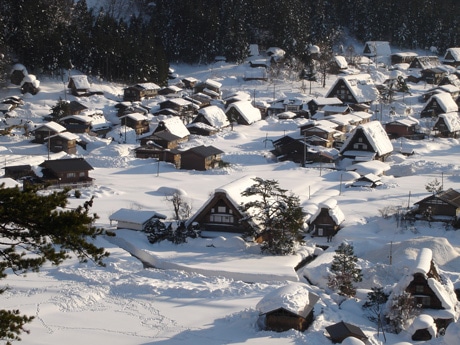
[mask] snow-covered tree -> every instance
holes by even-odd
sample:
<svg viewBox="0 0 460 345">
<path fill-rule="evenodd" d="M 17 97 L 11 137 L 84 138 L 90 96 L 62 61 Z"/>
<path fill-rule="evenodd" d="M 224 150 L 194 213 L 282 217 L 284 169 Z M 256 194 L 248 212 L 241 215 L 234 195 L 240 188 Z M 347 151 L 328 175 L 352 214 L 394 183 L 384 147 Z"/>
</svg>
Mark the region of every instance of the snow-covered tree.
<svg viewBox="0 0 460 345">
<path fill-rule="evenodd" d="M 379 330 L 382 329 L 383 332 L 382 318 L 385 306 L 388 300 L 389 296 L 388 294 L 384 292 L 382 287 L 373 287 L 367 295 L 367 300 L 362 307 L 366 312 L 369 320 L 376 323 Z"/>
<path fill-rule="evenodd" d="M 259 229 L 251 228 L 246 235 L 249 237 L 260 237 L 262 252 L 278 255 L 285 255 L 293 253 L 295 244 L 302 241 L 302 235 L 305 215 L 303 211 L 298 197 L 281 188 L 276 180 L 265 180 L 261 178 L 254 178 L 255 183 L 240 194 L 243 196 L 256 196 L 253 200 L 242 204 L 240 207 L 243 213 L 248 215 L 246 220 L 251 219 L 253 223 L 258 224 Z"/>
<path fill-rule="evenodd" d="M 353 245 L 343 242 L 339 246 L 333 259 L 330 269 L 331 273 L 328 278 L 328 286 L 342 296 L 353 297 L 356 293 L 356 288 L 353 283 L 362 281 L 362 275 L 361 270 L 357 265 L 358 258 L 354 254 L 354 249 Z"/>
<path fill-rule="evenodd" d="M 412 319 L 419 314 L 420 308 L 416 306 L 415 300 L 411 294 L 405 291 L 400 294 L 393 297 L 389 302 L 388 311 L 386 315 L 389 324 L 394 332 L 398 333 L 405 329 Z"/>
</svg>

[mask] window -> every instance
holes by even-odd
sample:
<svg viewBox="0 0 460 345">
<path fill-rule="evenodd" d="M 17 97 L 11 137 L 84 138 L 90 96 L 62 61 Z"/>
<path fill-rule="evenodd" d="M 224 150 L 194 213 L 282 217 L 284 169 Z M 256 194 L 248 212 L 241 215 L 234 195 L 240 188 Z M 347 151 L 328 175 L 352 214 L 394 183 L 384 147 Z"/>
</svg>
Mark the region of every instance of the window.
<svg viewBox="0 0 460 345">
<path fill-rule="evenodd" d="M 79 172 L 79 177 L 85 177 L 85 172 Z"/>
<path fill-rule="evenodd" d="M 218 213 L 226 213 L 226 207 L 224 206 L 218 206 Z"/>
<path fill-rule="evenodd" d="M 76 177 L 76 173 L 74 172 L 70 172 L 66 174 L 67 179 L 68 178 L 72 178 Z"/>
<path fill-rule="evenodd" d="M 416 285 L 415 288 L 415 292 L 418 293 L 423 293 L 424 291 L 424 286 L 422 285 Z"/>
<path fill-rule="evenodd" d="M 233 223 L 234 221 L 234 217 L 229 215 L 224 215 L 214 214 L 210 216 L 210 222 L 217 223 Z"/>
</svg>

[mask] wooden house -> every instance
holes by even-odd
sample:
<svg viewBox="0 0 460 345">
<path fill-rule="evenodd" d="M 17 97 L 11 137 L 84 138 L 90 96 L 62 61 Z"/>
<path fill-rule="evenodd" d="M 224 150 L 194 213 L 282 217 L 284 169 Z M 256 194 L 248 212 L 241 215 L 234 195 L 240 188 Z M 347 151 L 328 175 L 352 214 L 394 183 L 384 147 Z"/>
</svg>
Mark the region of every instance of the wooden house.
<svg viewBox="0 0 460 345">
<path fill-rule="evenodd" d="M 410 139 L 413 138 L 417 138 L 422 137 L 423 133 L 420 133 L 420 127 L 419 122 L 417 119 L 410 117 L 406 117 L 404 118 L 396 119 L 387 123 L 384 125 L 386 133 L 387 133 L 390 139 L 401 138 L 401 137 Z"/>
<path fill-rule="evenodd" d="M 272 142 L 274 147 L 270 152 L 276 157 L 278 161 L 292 161 L 292 162 L 304 165 L 308 161 L 310 161 L 311 153 L 305 140 L 305 138 L 294 138 L 290 136 L 284 136 Z"/>
<path fill-rule="evenodd" d="M 25 77 L 26 76 L 28 75 L 28 72 L 25 66 L 21 64 L 17 63 L 12 66 L 12 69 L 10 75 L 10 82 L 15 85 L 21 85 L 21 83 Z"/>
<path fill-rule="evenodd" d="M 372 121 L 368 123 L 360 125 L 351 132 L 341 147 L 340 152 L 342 158 L 347 158 L 356 161 L 369 161 L 375 159 L 383 161 L 393 152 L 393 146 L 388 136 L 380 122 L 376 121 Z"/>
<path fill-rule="evenodd" d="M 333 97 L 338 98 L 342 103 L 349 104 L 366 104 L 368 105 L 379 98 L 379 92 L 369 74 L 360 74 L 356 75 L 339 76 L 326 94 L 326 98 Z"/>
<path fill-rule="evenodd" d="M 334 74 L 339 74 L 344 72 L 347 71 L 348 67 L 348 63 L 345 57 L 343 56 L 335 55 L 332 59 L 329 66 L 329 73 Z"/>
<path fill-rule="evenodd" d="M 312 237 L 327 237 L 329 241 L 340 229 L 341 225 L 345 219 L 345 217 L 342 211 L 337 204 L 335 199 L 330 198 L 315 204 L 306 205 L 305 209 L 307 213 L 307 222 L 309 226 L 309 232 Z"/>
<path fill-rule="evenodd" d="M 277 115 L 284 112 L 291 112 L 295 114 L 299 117 L 309 117 L 308 106 L 306 99 L 299 97 L 288 97 L 286 98 L 279 99 L 271 103 L 267 110 L 267 114 L 270 116 Z"/>
<path fill-rule="evenodd" d="M 432 129 L 437 136 L 444 137 L 458 138 L 460 135 L 460 118 L 458 112 L 450 112 L 452 113 L 439 114 L 434 125 Z"/>
<path fill-rule="evenodd" d="M 145 115 L 149 114 L 150 108 L 144 105 L 139 102 L 124 101 L 116 104 L 115 107 L 117 110 L 117 116 L 120 117 L 127 114 L 132 113 L 139 113 Z"/>
<path fill-rule="evenodd" d="M 438 56 L 416 56 L 413 60 L 409 66 L 410 69 L 418 69 L 422 70 L 431 68 L 438 67 L 442 64 L 441 63 Z"/>
<path fill-rule="evenodd" d="M 435 85 L 439 84 L 442 79 L 446 76 L 447 76 L 447 72 L 445 70 L 438 67 L 434 67 L 432 68 L 424 69 L 420 72 L 421 74 L 421 80 L 426 82 L 428 84 L 435 84 Z"/>
<path fill-rule="evenodd" d="M 366 341 L 368 337 L 364 333 L 359 327 L 349 323 L 342 321 L 338 322 L 325 328 L 327 332 L 327 337 L 334 343 L 340 343 L 344 340 L 349 337 L 353 337 L 358 339 L 362 341 Z"/>
<path fill-rule="evenodd" d="M 460 66 L 460 48 L 458 47 L 453 47 L 447 49 L 443 58 L 442 61 L 444 64 L 449 65 L 456 67 L 456 68 Z"/>
<path fill-rule="evenodd" d="M 17 180 L 26 177 L 36 176 L 32 169 L 33 168 L 29 165 L 17 165 L 13 166 L 8 166 L 4 167 L 4 177 L 13 178 L 11 179 Z"/>
<path fill-rule="evenodd" d="M 390 57 L 391 63 L 391 65 L 406 64 L 410 65 L 414 59 L 418 56 L 418 54 L 414 52 L 399 52 L 397 53 L 392 53 Z"/>
<path fill-rule="evenodd" d="M 199 80 L 193 77 L 186 77 L 181 80 L 182 84 L 183 82 L 184 88 L 193 90 L 196 84 L 199 83 Z"/>
<path fill-rule="evenodd" d="M 61 185 L 92 185 L 93 180 L 89 175 L 89 171 L 94 169 L 87 161 L 82 158 L 68 158 L 70 159 L 47 160 L 41 164 L 43 177 L 41 178 L 43 183 L 60 186 Z"/>
<path fill-rule="evenodd" d="M 149 122 L 147 117 L 142 114 L 136 113 L 131 113 L 120 117 L 121 123 L 123 125 L 127 127 L 134 129 L 137 135 L 143 134 L 149 132 L 150 130 Z"/>
<path fill-rule="evenodd" d="M 390 63 L 391 50 L 390 45 L 388 41 L 367 41 L 364 46 L 363 52 L 363 56 L 368 57 L 376 63 L 383 63 L 388 66 Z"/>
<path fill-rule="evenodd" d="M 170 109 L 174 110 L 175 114 L 180 117 L 187 119 L 192 119 L 194 114 L 195 110 L 194 104 L 190 101 L 184 98 L 174 97 L 159 103 L 160 107 L 160 110 L 154 114 L 161 114 L 161 110 Z"/>
<path fill-rule="evenodd" d="M 223 152 L 213 146 L 208 146 L 203 145 L 194 147 L 182 152 L 181 153 L 181 161 L 180 165 L 181 169 L 192 170 L 196 170 L 203 171 L 218 168 L 222 162 L 221 156 Z"/>
<path fill-rule="evenodd" d="M 302 126 L 300 130 L 302 135 L 306 138 L 313 137 L 317 137 L 323 139 L 318 145 L 320 145 L 329 148 L 333 147 L 336 140 L 336 138 L 340 138 L 342 136 L 342 132 L 338 131 L 333 127 L 325 125 L 320 124 L 312 126 L 303 129 Z"/>
<path fill-rule="evenodd" d="M 167 97 L 180 97 L 181 93 L 182 93 L 183 89 L 175 85 L 171 85 L 166 87 L 159 89 L 158 91 L 158 95 L 164 96 Z"/>
<path fill-rule="evenodd" d="M 77 101 L 73 100 L 69 102 L 69 115 L 79 115 L 88 110 L 88 107 L 87 107 L 83 104 Z"/>
<path fill-rule="evenodd" d="M 209 96 L 214 99 L 221 99 L 222 94 L 221 90 L 222 84 L 214 80 L 210 79 L 206 79 L 204 82 L 200 82 L 196 83 L 193 89 L 193 93 L 203 93 Z"/>
<path fill-rule="evenodd" d="M 79 96 L 83 96 L 89 94 L 90 90 L 90 84 L 86 75 L 74 75 L 69 77 L 69 81 L 67 87 L 71 89 L 71 94 L 78 97 Z"/>
<path fill-rule="evenodd" d="M 117 223 L 117 229 L 127 229 L 141 231 L 145 231 L 146 226 L 153 220 L 162 220 L 166 219 L 166 216 L 155 211 L 151 210 L 137 210 L 122 208 L 109 216 L 110 223 L 115 222 Z"/>
<path fill-rule="evenodd" d="M 158 161 L 162 161 L 166 162 L 171 163 L 178 169 L 180 169 L 181 163 L 181 152 L 175 149 L 166 149 L 152 142 L 148 143 L 140 146 L 134 149 L 135 157 L 144 159 L 151 158 L 157 159 Z"/>
<path fill-rule="evenodd" d="M 339 98 L 335 97 L 317 97 L 307 102 L 308 108 L 309 111 L 311 116 L 315 114 L 316 112 L 320 111 L 326 106 L 341 106 L 345 105 L 343 103 Z"/>
<path fill-rule="evenodd" d="M 443 93 L 438 93 L 433 95 L 423 107 L 420 113 L 420 118 L 431 117 L 435 117 L 442 113 L 458 112 L 458 106 L 449 93 Z"/>
<path fill-rule="evenodd" d="M 177 148 L 180 143 L 186 141 L 188 137 L 182 137 L 168 131 L 164 130 L 165 131 L 159 131 L 151 134 L 140 139 L 141 146 L 148 145 L 152 143 L 161 147 L 165 149 L 169 149 L 169 150 Z"/>
<path fill-rule="evenodd" d="M 36 75 L 28 74 L 23 79 L 20 86 L 21 92 L 23 94 L 30 93 L 28 94 L 34 95 L 38 93 L 40 89 L 40 81 L 34 76 Z"/>
<path fill-rule="evenodd" d="M 458 311 L 456 310 L 457 300 L 452 283 L 449 278 L 440 274 L 433 259 L 433 253 L 431 249 L 427 248 L 421 248 L 418 253 L 417 257 L 412 268 L 395 286 L 389 299 L 389 302 L 393 296 L 399 294 L 403 291 L 408 292 L 415 299 L 415 303 L 421 307 L 424 314 L 431 315 L 434 319 L 438 328 L 444 328 L 457 317 Z"/>
<path fill-rule="evenodd" d="M 247 220 L 247 215 L 240 210 L 240 205 L 242 201 L 246 201 L 247 197 L 242 197 L 240 193 L 254 184 L 253 176 L 245 176 L 216 189 L 211 196 L 186 222 L 187 227 L 195 223 L 199 224 L 203 236 L 218 236 L 222 233 L 244 234 L 250 228 L 258 229 L 258 226 Z"/>
<path fill-rule="evenodd" d="M 433 95 L 441 93 L 449 93 L 451 96 L 453 100 L 458 100 L 458 98 L 460 94 L 460 87 L 457 86 L 453 84 L 443 84 L 430 89 L 424 93 L 423 93 L 422 97 L 421 97 L 424 102 L 427 102 Z M 446 81 L 447 78 L 442 79 Z"/>
<path fill-rule="evenodd" d="M 79 138 L 79 136 L 75 134 L 65 131 L 67 132 L 61 132 L 44 139 L 47 141 L 48 149 L 54 153 L 63 151 L 69 154 L 77 154 L 77 141 Z"/>
<path fill-rule="evenodd" d="M 153 83 L 141 83 L 139 84 L 132 85 L 124 89 L 123 98 L 124 101 L 140 101 L 145 98 L 149 98 L 157 96 L 158 92 L 161 88 L 157 84 Z"/>
<path fill-rule="evenodd" d="M 239 101 L 230 104 L 225 111 L 227 117 L 231 123 L 237 123 L 243 125 L 250 125 L 255 122 L 261 120 L 261 113 L 259 109 L 253 106 L 251 102 L 247 101 Z"/>
<path fill-rule="evenodd" d="M 258 323 L 262 329 L 267 330 L 281 332 L 293 329 L 301 332 L 305 331 L 314 319 L 314 305 L 319 301 L 319 296 L 309 291 L 304 283 L 293 282 L 272 291 L 261 299 L 255 308 L 259 311 L 259 318 Z"/>
<path fill-rule="evenodd" d="M 382 185 L 381 177 L 377 175 L 372 173 L 369 173 L 362 176 L 361 176 L 351 183 L 350 187 L 356 187 L 375 188 Z"/>
<path fill-rule="evenodd" d="M 173 135 L 178 138 L 181 142 L 187 141 L 190 135 L 189 131 L 180 118 L 174 116 L 169 118 L 159 121 L 157 126 L 152 133 L 157 136 L 162 135 L 161 132 L 167 132 Z"/>
<path fill-rule="evenodd" d="M 52 135 L 66 131 L 65 127 L 53 121 L 48 122 L 37 127 L 31 131 L 34 136 L 34 138 L 32 142 L 41 144 L 45 142 L 45 138 L 47 138 L 51 136 Z"/>
<path fill-rule="evenodd" d="M 189 124 L 188 123 L 187 128 L 192 135 L 207 136 L 211 136 L 217 134 L 220 130 L 216 128 L 201 122 L 193 122 Z"/>
<path fill-rule="evenodd" d="M 450 85 L 454 86 L 459 89 L 460 89 L 460 80 L 457 74 L 448 74 L 439 82 L 438 86 Z"/>
<path fill-rule="evenodd" d="M 432 217 L 436 218 L 436 216 L 444 216 L 451 217 L 455 219 L 459 218 L 460 212 L 460 193 L 450 188 L 450 189 L 437 193 L 431 195 L 415 203 L 415 213 L 423 215 L 428 214 Z"/>
<path fill-rule="evenodd" d="M 103 135 L 109 131 L 112 127 L 112 123 L 106 120 L 103 114 L 99 113 L 94 113 L 92 114 L 72 115 L 64 117 L 59 120 L 59 123 L 66 128 L 68 132 L 75 133 L 89 133 L 91 132 Z"/>
<path fill-rule="evenodd" d="M 192 121 L 192 123 L 202 123 L 213 127 L 219 130 L 231 126 L 227 116 L 224 111 L 221 107 L 214 105 L 210 106 L 206 107 L 200 109 L 195 117 Z"/>
</svg>

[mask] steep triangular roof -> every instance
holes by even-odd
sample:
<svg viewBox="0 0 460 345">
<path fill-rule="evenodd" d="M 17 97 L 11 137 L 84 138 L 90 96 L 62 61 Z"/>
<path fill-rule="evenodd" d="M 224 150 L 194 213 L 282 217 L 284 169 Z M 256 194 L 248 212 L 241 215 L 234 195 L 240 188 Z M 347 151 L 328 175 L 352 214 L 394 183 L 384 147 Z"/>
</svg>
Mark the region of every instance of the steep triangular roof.
<svg viewBox="0 0 460 345">
<path fill-rule="evenodd" d="M 369 74 L 359 74 L 355 75 L 351 75 L 343 76 L 338 77 L 327 93 L 325 97 L 329 97 L 334 90 L 336 85 L 341 82 L 343 82 L 356 100 L 357 103 L 365 103 L 375 101 L 379 96 L 379 92 L 375 86 L 374 82 Z"/>
<path fill-rule="evenodd" d="M 200 109 L 197 114 L 200 114 L 208 121 L 209 125 L 210 125 L 216 128 L 220 128 L 229 126 L 230 124 L 227 117 L 225 113 L 221 107 L 215 105 L 211 105 Z M 194 121 L 191 122 L 195 122 L 195 119 Z M 197 117 L 194 118 L 197 119 Z"/>
<path fill-rule="evenodd" d="M 250 101 L 236 101 L 238 102 L 231 103 L 229 107 L 227 108 L 226 112 L 227 114 L 230 109 L 235 108 L 238 113 L 239 113 L 241 117 L 243 117 L 248 124 L 251 124 L 257 121 L 261 120 L 261 114 L 259 109 L 254 107 Z"/>
<path fill-rule="evenodd" d="M 380 156 L 393 152 L 393 146 L 386 132 L 383 127 L 379 121 L 371 121 L 371 122 L 364 124 L 359 125 L 348 137 L 342 146 L 340 153 L 342 153 L 350 149 L 348 147 L 353 140 L 355 135 L 356 135 L 361 131 L 367 139 L 372 146 L 373 150 Z"/>
</svg>

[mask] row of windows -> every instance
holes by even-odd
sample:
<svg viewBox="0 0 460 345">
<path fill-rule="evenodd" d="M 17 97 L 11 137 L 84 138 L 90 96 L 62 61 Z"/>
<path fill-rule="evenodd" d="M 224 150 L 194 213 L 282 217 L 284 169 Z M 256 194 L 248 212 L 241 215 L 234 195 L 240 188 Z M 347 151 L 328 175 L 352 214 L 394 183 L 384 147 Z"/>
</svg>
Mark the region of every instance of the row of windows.
<svg viewBox="0 0 460 345">
<path fill-rule="evenodd" d="M 70 172 L 66 174 L 67 179 L 68 178 L 72 178 L 77 177 L 77 173 L 73 172 Z M 85 177 L 85 172 L 79 172 L 78 175 L 80 177 Z"/>
</svg>

